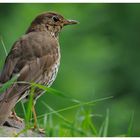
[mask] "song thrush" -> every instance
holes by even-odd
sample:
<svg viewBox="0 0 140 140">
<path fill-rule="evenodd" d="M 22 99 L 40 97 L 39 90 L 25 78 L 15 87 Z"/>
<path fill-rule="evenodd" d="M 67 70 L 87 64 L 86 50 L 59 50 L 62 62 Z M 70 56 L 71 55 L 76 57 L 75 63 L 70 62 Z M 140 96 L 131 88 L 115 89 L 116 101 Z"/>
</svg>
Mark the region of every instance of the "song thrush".
<svg viewBox="0 0 140 140">
<path fill-rule="evenodd" d="M 59 14 L 52 12 L 48 12 L 41 14 L 34 19 L 27 31 L 19 40 L 15 42 L 5 61 L 4 67 L 0 76 L 0 84 L 2 84 L 6 82 L 12 78 L 15 74 L 18 74 L 19 76 L 17 80 L 18 81 L 34 82 L 42 84 L 47 86 L 47 87 L 51 86 L 51 85 L 55 79 L 57 74 L 60 62 L 60 50 L 58 37 L 59 33 L 64 26 L 73 24 L 77 24 L 77 21 L 72 20 L 68 20 Z M 23 99 L 27 99 L 27 101 L 29 97 L 30 85 L 21 83 L 15 83 L 8 89 L 2 94 L 0 96 L 0 125 L 3 125 L 6 121 L 17 102 Z M 37 89 L 34 93 L 34 101 L 41 95 L 42 91 Z"/>
</svg>

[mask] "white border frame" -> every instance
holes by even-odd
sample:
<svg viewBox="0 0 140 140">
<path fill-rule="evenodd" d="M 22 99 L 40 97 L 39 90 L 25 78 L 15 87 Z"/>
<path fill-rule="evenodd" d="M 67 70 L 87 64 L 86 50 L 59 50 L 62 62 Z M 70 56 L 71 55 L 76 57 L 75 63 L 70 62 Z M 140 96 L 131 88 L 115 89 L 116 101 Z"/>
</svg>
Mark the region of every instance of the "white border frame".
<svg viewBox="0 0 140 140">
<path fill-rule="evenodd" d="M 140 0 L 0 0 L 0 3 L 14 3 L 12 2 L 17 3 L 140 3 Z"/>
</svg>

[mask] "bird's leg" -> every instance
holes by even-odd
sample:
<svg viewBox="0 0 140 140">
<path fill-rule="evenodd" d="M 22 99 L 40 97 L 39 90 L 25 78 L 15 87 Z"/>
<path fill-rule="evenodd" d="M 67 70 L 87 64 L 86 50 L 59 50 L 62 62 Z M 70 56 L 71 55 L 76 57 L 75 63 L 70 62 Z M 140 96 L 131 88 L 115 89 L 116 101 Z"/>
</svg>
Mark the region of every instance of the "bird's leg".
<svg viewBox="0 0 140 140">
<path fill-rule="evenodd" d="M 32 109 L 34 120 L 34 125 L 33 129 L 37 129 L 39 132 L 44 134 L 45 133 L 44 129 L 40 128 L 38 128 L 37 119 L 37 117 L 34 104 L 33 105 Z"/>
<path fill-rule="evenodd" d="M 9 117 L 10 118 L 11 118 L 17 121 L 22 123 L 23 121 L 23 119 L 17 116 L 16 111 L 15 113 L 15 109 L 13 109 Z"/>
</svg>

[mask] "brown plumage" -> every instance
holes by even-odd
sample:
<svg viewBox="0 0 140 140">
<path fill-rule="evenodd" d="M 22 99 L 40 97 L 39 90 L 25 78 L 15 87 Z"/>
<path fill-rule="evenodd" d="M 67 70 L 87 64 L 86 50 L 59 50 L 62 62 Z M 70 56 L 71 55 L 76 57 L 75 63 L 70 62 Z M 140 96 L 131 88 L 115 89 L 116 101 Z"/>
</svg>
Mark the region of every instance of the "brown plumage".
<svg viewBox="0 0 140 140">
<path fill-rule="evenodd" d="M 2 84 L 6 82 L 12 78 L 15 74 L 19 74 L 17 81 L 36 82 L 44 85 L 51 86 L 51 85 L 55 79 L 58 69 L 60 61 L 60 51 L 58 39 L 58 35 L 64 25 L 75 24 L 78 22 L 72 20 L 68 20 L 64 18 L 60 15 L 56 13 L 51 12 L 47 12 L 40 15 L 35 18 L 26 32 L 19 40 L 15 42 L 13 46 L 6 59 L 4 67 L 0 76 L 0 84 Z M 24 99 L 28 99 L 28 94 L 29 94 L 28 90 L 30 90 L 30 86 L 27 84 L 13 84 L 6 92 L 0 95 L 0 125 L 3 125 L 4 123 L 7 119 L 10 114 L 11 111 L 19 100 Z M 35 100 L 41 95 L 41 91 L 39 90 L 35 92 L 34 99 Z"/>
</svg>

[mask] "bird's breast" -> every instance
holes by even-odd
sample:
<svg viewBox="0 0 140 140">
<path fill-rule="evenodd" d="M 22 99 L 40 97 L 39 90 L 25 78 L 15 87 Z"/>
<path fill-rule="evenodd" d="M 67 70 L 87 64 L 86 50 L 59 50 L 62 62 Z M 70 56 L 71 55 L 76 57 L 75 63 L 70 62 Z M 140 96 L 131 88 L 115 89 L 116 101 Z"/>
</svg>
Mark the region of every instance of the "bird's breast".
<svg viewBox="0 0 140 140">
<path fill-rule="evenodd" d="M 60 51 L 60 47 L 59 46 L 53 50 L 55 51 L 53 52 L 52 53 L 52 57 L 49 58 L 51 59 L 50 62 L 49 67 L 47 67 L 44 73 L 44 82 L 43 82 L 46 86 L 50 87 L 55 80 L 57 75 L 60 63 L 60 58 L 61 56 Z"/>
</svg>

